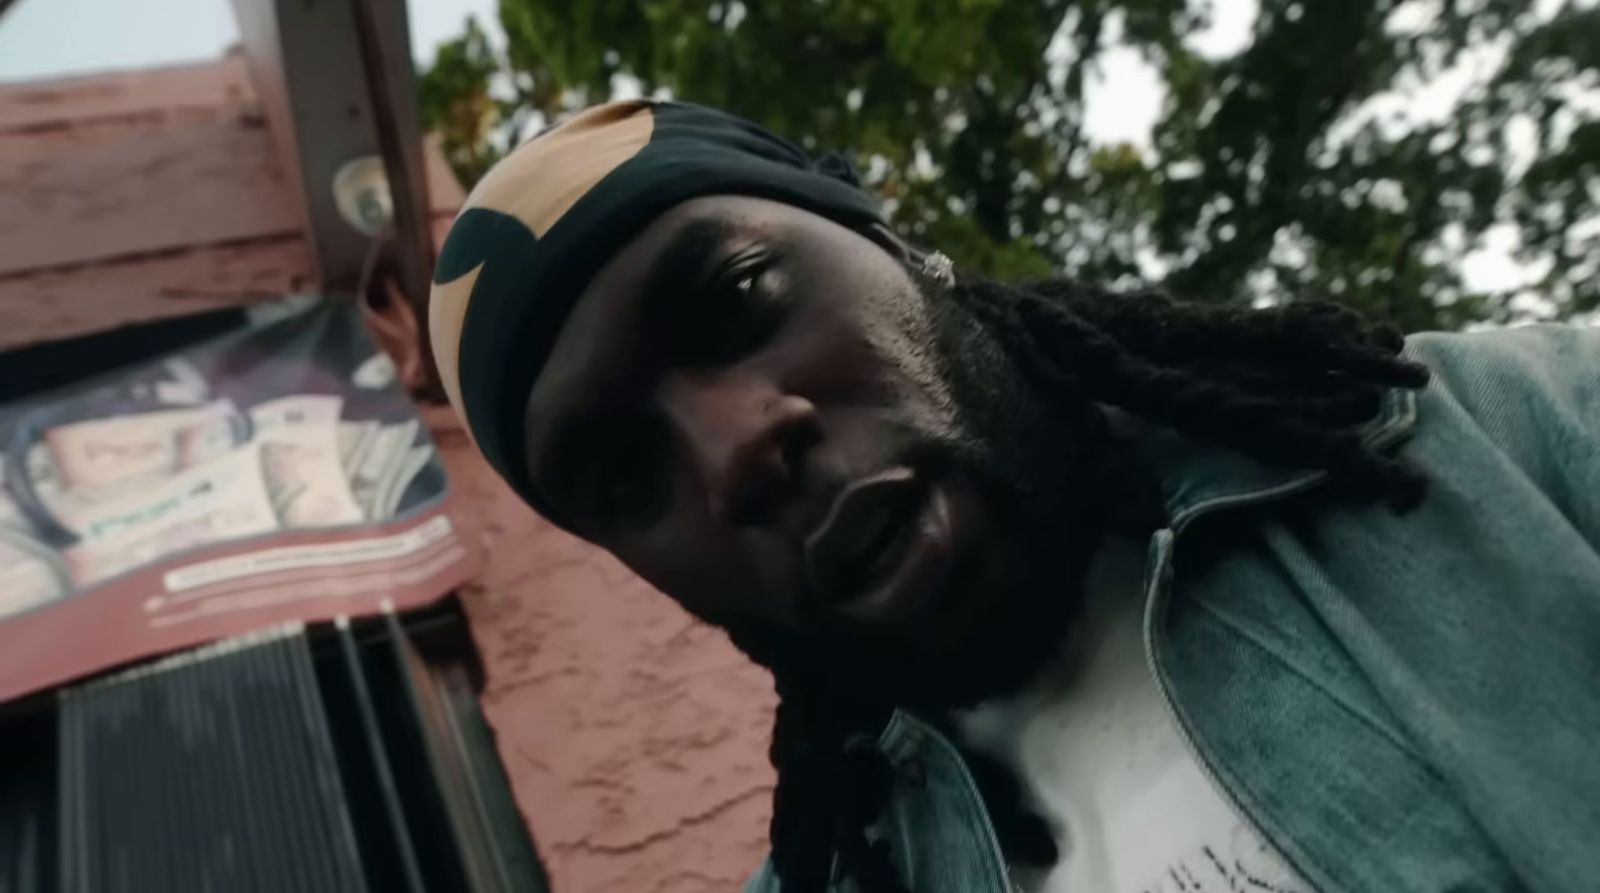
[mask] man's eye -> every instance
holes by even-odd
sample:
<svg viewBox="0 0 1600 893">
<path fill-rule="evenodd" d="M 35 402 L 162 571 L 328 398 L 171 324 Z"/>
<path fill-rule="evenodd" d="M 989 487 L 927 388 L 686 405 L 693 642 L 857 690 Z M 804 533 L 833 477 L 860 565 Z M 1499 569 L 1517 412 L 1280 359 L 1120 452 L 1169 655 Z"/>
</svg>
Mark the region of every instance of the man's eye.
<svg viewBox="0 0 1600 893">
<path fill-rule="evenodd" d="M 734 276 L 730 285 L 725 287 L 726 294 L 722 302 L 724 312 L 733 314 L 750 313 L 756 309 L 753 305 L 762 298 L 761 286 L 764 273 L 760 270 L 748 270 Z"/>
<path fill-rule="evenodd" d="M 767 266 L 751 266 L 732 272 L 719 283 L 713 284 L 702 306 L 702 311 L 686 333 L 689 360 L 705 363 L 726 363 L 738 358 L 757 347 L 775 328 L 779 314 L 769 283 L 770 275 Z"/>
</svg>

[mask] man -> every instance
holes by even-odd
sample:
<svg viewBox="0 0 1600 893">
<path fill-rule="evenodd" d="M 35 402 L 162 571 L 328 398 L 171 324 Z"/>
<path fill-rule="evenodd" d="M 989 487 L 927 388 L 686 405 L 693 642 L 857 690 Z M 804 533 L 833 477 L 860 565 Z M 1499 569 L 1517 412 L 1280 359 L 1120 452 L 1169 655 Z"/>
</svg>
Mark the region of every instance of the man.
<svg viewBox="0 0 1600 893">
<path fill-rule="evenodd" d="M 1155 294 L 1113 295 L 1067 281 L 1006 285 L 963 274 L 897 239 L 843 166 L 709 108 L 623 101 L 589 110 L 516 150 L 475 188 L 441 252 L 429 322 L 444 386 L 485 456 L 533 508 L 617 557 L 773 670 L 781 699 L 771 752 L 778 771 L 770 859 L 751 889 L 880 891 L 1593 890 L 1600 881 L 1600 350 L 1597 332 L 1549 327 L 1487 335 L 1402 338 L 1329 304 L 1296 304 L 1260 311 L 1176 303 Z"/>
</svg>

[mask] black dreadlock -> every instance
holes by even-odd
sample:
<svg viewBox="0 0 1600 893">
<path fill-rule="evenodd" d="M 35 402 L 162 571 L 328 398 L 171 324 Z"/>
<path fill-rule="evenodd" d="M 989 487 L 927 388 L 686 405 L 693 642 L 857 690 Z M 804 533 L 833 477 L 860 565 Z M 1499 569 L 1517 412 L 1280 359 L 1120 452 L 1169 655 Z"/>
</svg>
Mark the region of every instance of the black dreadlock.
<svg viewBox="0 0 1600 893">
<path fill-rule="evenodd" d="M 1377 415 L 1385 389 L 1420 388 L 1429 380 L 1426 368 L 1398 357 L 1404 337 L 1391 326 L 1373 323 L 1347 307 L 1327 302 L 1305 302 L 1267 309 L 1178 302 L 1159 292 L 1118 295 L 1067 280 L 1014 286 L 990 282 L 970 283 L 956 291 L 957 300 L 991 325 L 1024 369 L 1041 382 L 1088 394 L 1091 399 L 1165 425 L 1187 437 L 1217 443 L 1273 465 L 1324 469 L 1344 483 L 1349 497 L 1387 497 L 1400 509 L 1422 497 L 1423 475 L 1400 460 L 1366 448 L 1359 426 Z"/>
<path fill-rule="evenodd" d="M 1399 511 L 1420 500 L 1425 482 L 1419 470 L 1365 447 L 1359 428 L 1378 413 L 1385 389 L 1420 388 L 1429 380 L 1426 368 L 1398 357 L 1404 341 L 1399 332 L 1332 303 L 1307 302 L 1266 309 L 1180 302 L 1156 292 L 1115 294 L 1067 279 L 1011 285 L 965 276 L 950 291 L 958 307 L 988 329 L 1019 369 L 1045 393 L 1115 407 L 1194 439 L 1217 443 L 1271 464 L 1327 470 L 1347 499 L 1386 498 Z M 778 775 L 771 829 L 772 861 L 784 893 L 822 892 L 835 874 L 850 875 L 865 893 L 910 893 L 896 874 L 886 842 L 869 840 L 865 829 L 878 819 L 891 783 L 889 768 L 875 749 L 857 745 L 885 722 L 892 708 L 859 702 L 854 695 L 819 691 L 787 662 L 736 633 L 735 642 L 775 671 L 780 699 L 770 754 Z M 1008 860 L 1048 866 L 1058 855 L 1046 824 L 1023 806 L 1019 784 L 1007 769 L 968 755 Z"/>
</svg>

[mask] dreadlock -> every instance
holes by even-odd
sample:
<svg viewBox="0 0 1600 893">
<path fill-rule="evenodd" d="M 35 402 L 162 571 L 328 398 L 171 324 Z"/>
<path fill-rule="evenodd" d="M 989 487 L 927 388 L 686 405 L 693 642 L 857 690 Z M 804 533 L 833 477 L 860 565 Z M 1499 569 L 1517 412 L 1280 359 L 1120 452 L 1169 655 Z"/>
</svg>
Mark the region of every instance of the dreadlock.
<svg viewBox="0 0 1600 893">
<path fill-rule="evenodd" d="M 1429 377 L 1426 368 L 1398 357 L 1404 341 L 1399 332 L 1333 303 L 1306 302 L 1265 309 L 1178 301 L 1155 291 L 1120 295 L 1063 278 L 1015 285 L 964 275 L 950 289 L 957 307 L 983 326 L 1041 392 L 1120 409 L 1194 439 L 1219 444 L 1270 464 L 1325 470 L 1347 499 L 1384 499 L 1400 511 L 1420 500 L 1425 482 L 1419 470 L 1367 447 L 1359 427 L 1378 413 L 1386 389 L 1423 387 Z M 881 728 L 892 707 L 861 702 L 858 695 L 822 690 L 792 661 L 737 635 L 735 641 L 774 671 L 780 696 L 770 755 L 778 774 L 771 831 L 772 861 L 784 893 L 821 892 L 836 875 L 850 875 L 864 893 L 909 893 L 896 874 L 886 843 L 866 836 L 887 800 L 891 777 L 886 761 L 861 738 Z M 1023 807 L 1019 782 L 1003 766 L 968 755 L 1007 858 L 1016 863 L 1049 865 L 1057 856 L 1045 822 Z"/>
<path fill-rule="evenodd" d="M 1304 302 L 1266 309 L 1178 302 L 1158 291 L 1119 295 L 1064 279 L 1014 286 L 979 279 L 957 287 L 955 298 L 990 325 L 1026 371 L 1045 384 L 1086 394 L 1091 399 L 1171 427 L 1184 436 L 1220 444 L 1273 465 L 1323 469 L 1346 485 L 1348 494 L 1358 498 L 1385 496 L 1402 510 L 1421 498 L 1424 480 L 1419 471 L 1367 447 L 1359 427 L 1378 413 L 1385 389 L 1419 388 L 1429 380 L 1426 368 L 1398 357 L 1404 338 L 1391 326 L 1372 323 L 1351 309 L 1329 302 Z"/>
</svg>

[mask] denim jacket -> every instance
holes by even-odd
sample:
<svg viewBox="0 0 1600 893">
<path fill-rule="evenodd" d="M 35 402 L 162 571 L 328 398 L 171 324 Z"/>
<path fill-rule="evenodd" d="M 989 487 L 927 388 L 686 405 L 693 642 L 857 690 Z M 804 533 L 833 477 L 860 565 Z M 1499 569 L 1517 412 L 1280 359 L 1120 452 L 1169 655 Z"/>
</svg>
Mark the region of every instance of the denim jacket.
<svg viewBox="0 0 1600 893">
<path fill-rule="evenodd" d="M 1413 336 L 1405 351 L 1434 372 L 1422 392 L 1392 391 L 1365 435 L 1373 445 L 1396 449 L 1430 476 L 1428 496 L 1410 513 L 1330 500 L 1319 494 L 1324 473 L 1270 468 L 1233 453 L 1157 435 L 1147 446 L 1165 485 L 1170 522 L 1149 541 L 1144 635 L 1149 665 L 1193 753 L 1222 793 L 1316 891 L 1366 893 L 1501 891 L 1600 891 L 1600 329 L 1541 326 L 1486 334 Z M 900 711 L 875 742 L 897 771 L 888 805 L 872 831 L 887 838 L 902 879 L 917 893 L 1013 893 L 1008 869 L 978 790 L 955 747 L 926 722 Z M 769 863 L 749 884 L 747 893 L 778 891 Z"/>
</svg>

